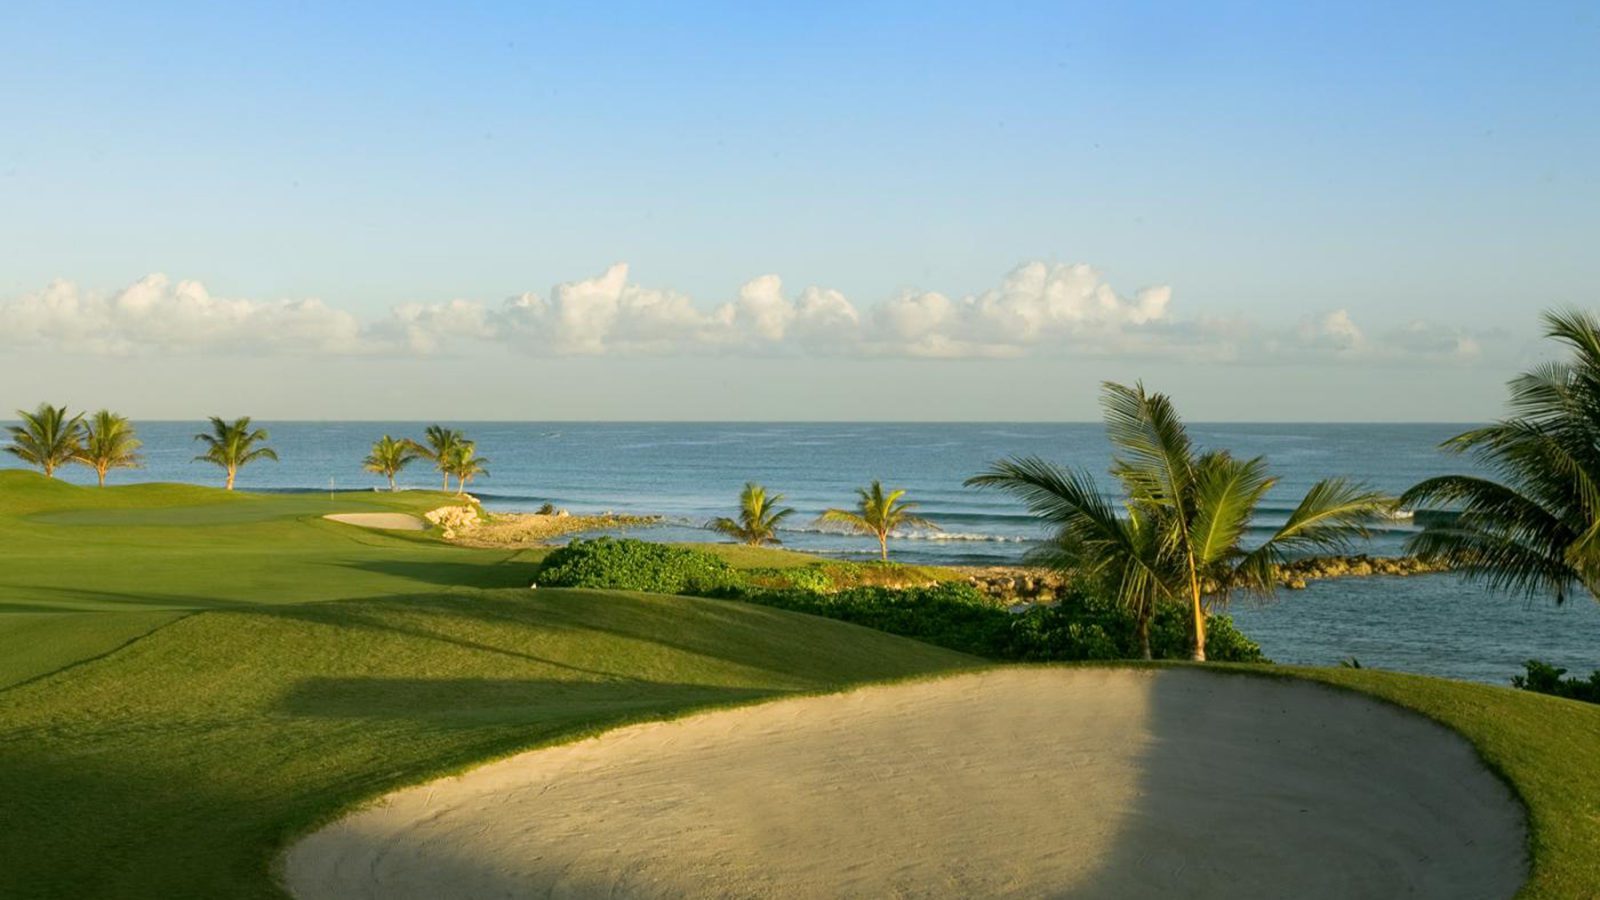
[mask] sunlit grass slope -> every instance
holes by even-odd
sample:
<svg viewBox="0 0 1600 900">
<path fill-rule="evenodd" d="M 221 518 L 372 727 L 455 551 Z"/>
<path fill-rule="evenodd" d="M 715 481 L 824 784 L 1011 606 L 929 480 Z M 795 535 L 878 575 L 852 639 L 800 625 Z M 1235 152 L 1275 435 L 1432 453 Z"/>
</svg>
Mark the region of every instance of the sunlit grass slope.
<svg viewBox="0 0 1600 900">
<path fill-rule="evenodd" d="M 382 510 L 418 512 L 440 505 L 446 498 L 430 492 L 257 495 L 184 485 L 142 485 L 102 488 L 81 487 L 44 479 L 33 472 L 0 471 L 0 687 L 109 651 L 190 611 L 404 593 L 416 590 L 415 574 L 476 586 L 523 584 L 520 574 L 493 565 L 513 557 L 509 551 L 471 551 L 445 546 L 416 534 L 375 532 L 322 520 L 325 513 Z"/>
</svg>

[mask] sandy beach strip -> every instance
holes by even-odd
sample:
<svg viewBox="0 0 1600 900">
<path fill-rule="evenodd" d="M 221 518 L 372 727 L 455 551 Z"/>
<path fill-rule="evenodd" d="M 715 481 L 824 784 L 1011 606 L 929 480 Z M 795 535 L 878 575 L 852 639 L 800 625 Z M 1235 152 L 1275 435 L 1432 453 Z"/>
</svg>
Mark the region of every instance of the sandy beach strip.
<svg viewBox="0 0 1600 900">
<path fill-rule="evenodd" d="M 1488 898 L 1510 897 L 1526 877 L 1524 811 L 1460 736 L 1411 713 L 1347 692 L 1293 680 L 1179 670 L 1040 667 L 1014 668 L 788 700 L 620 729 L 579 743 L 524 753 L 451 778 L 397 792 L 298 841 L 283 859 L 285 884 L 297 898 L 680 897 L 922 897 L 997 896 L 1307 898 L 1395 897 Z"/>
</svg>

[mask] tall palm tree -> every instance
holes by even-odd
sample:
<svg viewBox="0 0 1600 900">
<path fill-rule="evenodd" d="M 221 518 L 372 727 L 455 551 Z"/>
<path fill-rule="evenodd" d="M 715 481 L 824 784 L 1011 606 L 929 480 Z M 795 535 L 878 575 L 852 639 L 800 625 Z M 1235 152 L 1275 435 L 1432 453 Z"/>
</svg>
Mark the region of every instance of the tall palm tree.
<svg viewBox="0 0 1600 900">
<path fill-rule="evenodd" d="M 413 442 L 403 439 L 397 440 L 386 434 L 372 444 L 370 453 L 363 461 L 363 470 L 386 476 L 390 491 L 396 491 L 396 475 L 421 455 L 417 447 Z"/>
<path fill-rule="evenodd" d="M 753 482 L 746 484 L 740 495 L 740 510 L 737 520 L 721 516 L 710 523 L 710 528 L 745 544 L 752 546 L 781 543 L 775 534 L 779 523 L 795 511 L 791 508 L 778 508 L 778 504 L 785 498 L 782 493 L 768 495 L 765 488 Z"/>
<path fill-rule="evenodd" d="M 206 445 L 206 452 L 195 457 L 195 461 L 209 462 L 223 468 L 226 473 L 226 490 L 233 490 L 238 470 L 246 464 L 261 459 L 279 460 L 277 454 L 269 447 L 255 445 L 266 441 L 269 436 L 265 429 L 251 429 L 251 417 L 242 417 L 230 423 L 219 417 L 213 415 L 209 420 L 212 432 L 194 434 L 194 439 Z"/>
<path fill-rule="evenodd" d="M 420 456 L 433 462 L 437 470 L 441 472 L 443 482 L 441 490 L 448 493 L 452 461 L 457 449 L 466 439 L 461 431 L 435 424 L 427 427 L 424 433 L 424 444 L 411 442 L 411 446 L 417 451 Z"/>
<path fill-rule="evenodd" d="M 446 456 L 446 479 L 452 474 L 458 478 L 458 495 L 464 494 L 468 483 L 475 477 L 489 475 L 486 465 L 490 460 L 476 456 L 476 446 L 474 441 L 463 440 L 453 446 Z"/>
<path fill-rule="evenodd" d="M 17 410 L 22 425 L 7 427 L 13 441 L 4 450 L 27 463 L 38 466 L 47 477 L 53 477 L 56 469 L 72 460 L 77 453 L 82 435 L 82 414 L 69 417 L 66 406 L 57 407 L 41 403 L 33 413 Z"/>
<path fill-rule="evenodd" d="M 1120 572 L 1118 593 L 1126 604 L 1133 597 L 1141 604 L 1166 595 L 1189 606 L 1194 640 L 1192 659 L 1205 660 L 1205 617 L 1212 604 L 1224 604 L 1235 590 L 1266 597 L 1276 591 L 1276 568 L 1295 556 L 1313 552 L 1338 552 L 1366 533 L 1366 524 L 1392 504 L 1379 493 L 1340 477 L 1315 483 L 1280 527 L 1262 543 L 1248 548 L 1242 543 L 1262 497 L 1276 484 L 1263 458 L 1239 459 L 1224 451 L 1197 453 L 1168 396 L 1146 392 L 1142 384 L 1132 387 L 1106 382 L 1101 393 L 1107 433 L 1114 448 L 1112 474 L 1124 488 L 1124 526 L 1106 521 L 1109 505 L 1100 499 L 1087 472 L 1072 476 L 1036 459 L 1001 462 L 968 483 L 1002 489 L 1020 498 L 1067 537 L 1056 562 L 1100 572 Z M 1119 528 L 1137 533 L 1116 535 Z"/>
<path fill-rule="evenodd" d="M 824 511 L 818 521 L 842 525 L 854 532 L 877 537 L 880 545 L 880 559 L 887 561 L 887 541 L 890 534 L 898 528 L 906 526 L 922 527 L 931 530 L 939 530 L 935 524 L 910 512 L 919 504 L 900 500 L 906 492 L 900 489 L 885 494 L 880 481 L 874 480 L 868 488 L 858 488 L 858 503 L 854 510 L 830 509 Z"/>
<path fill-rule="evenodd" d="M 96 470 L 99 485 L 104 487 L 108 470 L 118 468 L 136 468 L 142 466 L 142 459 L 137 451 L 142 445 L 131 423 L 126 417 L 101 409 L 91 417 L 85 429 L 81 447 L 73 460 Z"/>
<path fill-rule="evenodd" d="M 1546 336 L 1566 346 L 1571 357 L 1528 371 L 1509 382 L 1511 417 L 1456 436 L 1442 444 L 1444 449 L 1471 456 L 1484 465 L 1494 477 L 1450 475 L 1425 480 L 1403 494 L 1399 502 L 1412 508 L 1433 502 L 1458 511 L 1456 517 L 1424 522 L 1422 531 L 1408 540 L 1409 551 L 1440 561 L 1493 588 L 1530 598 L 1548 594 L 1560 605 L 1576 587 L 1600 598 L 1600 318 L 1576 310 L 1545 313 Z"/>
</svg>

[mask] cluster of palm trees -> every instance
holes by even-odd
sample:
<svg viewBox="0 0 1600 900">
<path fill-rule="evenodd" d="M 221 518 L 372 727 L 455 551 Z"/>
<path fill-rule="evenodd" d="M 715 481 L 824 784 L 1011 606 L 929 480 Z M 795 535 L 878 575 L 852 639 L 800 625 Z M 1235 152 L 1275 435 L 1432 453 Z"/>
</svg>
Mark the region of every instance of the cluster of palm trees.
<svg viewBox="0 0 1600 900">
<path fill-rule="evenodd" d="M 901 527 L 916 527 L 937 531 L 937 525 L 914 514 L 917 503 L 904 500 L 905 490 L 885 491 L 880 481 L 874 480 L 869 487 L 857 489 L 858 499 L 854 509 L 829 508 L 816 519 L 819 524 L 836 524 L 851 532 L 876 537 L 880 546 L 880 559 L 888 561 L 888 538 Z M 709 527 L 742 543 L 753 546 L 781 543 L 776 534 L 779 523 L 795 512 L 792 508 L 778 506 L 785 495 L 768 493 L 762 485 L 748 482 L 740 494 L 738 518 L 721 517 L 710 521 Z"/>
<path fill-rule="evenodd" d="M 110 470 L 142 467 L 141 442 L 129 418 L 107 410 L 72 415 L 67 407 L 41 403 L 34 411 L 18 410 L 21 424 L 7 427 L 12 442 L 3 450 L 38 468 L 48 477 L 55 477 L 57 469 L 70 463 L 94 468 L 100 486 L 104 486 Z M 238 469 L 258 459 L 277 459 L 275 451 L 263 445 L 269 436 L 265 429 L 252 428 L 249 416 L 230 421 L 214 416 L 209 419 L 212 431 L 193 436 L 207 448 L 195 460 L 214 464 L 226 470 L 226 488 L 232 491 Z"/>
<path fill-rule="evenodd" d="M 372 444 L 370 453 L 363 461 L 363 469 L 384 476 L 391 491 L 397 489 L 396 476 L 415 460 L 424 459 L 431 461 L 442 477 L 442 490 L 449 492 L 451 477 L 457 478 L 458 494 L 464 494 L 467 486 L 474 478 L 488 476 L 488 459 L 478 455 L 475 442 L 467 438 L 462 431 L 431 424 L 425 431 L 422 443 L 405 437 L 398 439 L 386 434 Z"/>
<path fill-rule="evenodd" d="M 107 473 L 112 469 L 137 467 L 142 463 L 138 450 L 141 445 L 129 420 L 108 410 L 100 410 L 85 420 L 85 414 L 69 415 L 68 408 L 42 404 L 32 412 L 18 410 L 21 425 L 7 427 L 13 441 L 4 450 L 27 463 L 38 466 L 47 477 L 53 477 L 59 467 L 70 464 L 83 465 L 95 469 L 100 484 L 104 485 Z"/>
</svg>

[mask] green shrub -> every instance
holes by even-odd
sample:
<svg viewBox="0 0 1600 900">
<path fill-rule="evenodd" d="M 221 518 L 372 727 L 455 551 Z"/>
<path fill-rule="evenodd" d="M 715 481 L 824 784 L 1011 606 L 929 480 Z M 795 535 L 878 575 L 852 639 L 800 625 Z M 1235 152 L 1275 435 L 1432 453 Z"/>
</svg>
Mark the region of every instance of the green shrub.
<svg viewBox="0 0 1600 900">
<path fill-rule="evenodd" d="M 738 573 L 726 562 L 704 551 L 636 540 L 603 537 L 591 540 L 577 540 L 547 556 L 538 581 L 553 586 L 618 589 L 680 594 L 707 594 L 723 590 L 739 582 Z"/>
<path fill-rule="evenodd" d="M 1054 604 L 1014 614 L 997 605 L 966 581 L 949 581 L 898 587 L 862 581 L 925 575 L 912 567 L 891 568 L 873 564 L 834 563 L 778 569 L 737 570 L 706 551 L 629 539 L 603 538 L 575 541 L 547 557 L 538 581 L 553 586 L 615 589 L 687 594 L 733 599 L 840 620 L 991 659 L 1025 661 L 1105 660 L 1139 657 L 1134 618 L 1112 600 L 1096 592 L 1065 591 Z M 1153 655 L 1159 659 L 1187 659 L 1190 655 L 1187 611 L 1176 603 L 1161 605 L 1150 626 Z M 1215 661 L 1265 662 L 1259 647 L 1237 631 L 1228 617 L 1212 615 L 1208 620 L 1207 657 Z"/>
<path fill-rule="evenodd" d="M 1511 684 L 1519 689 L 1593 703 L 1600 703 L 1600 670 L 1594 671 L 1587 679 L 1563 678 L 1567 670 L 1534 659 L 1525 662 L 1526 676 L 1513 676 Z"/>
<path fill-rule="evenodd" d="M 945 582 L 929 586 L 905 588 L 855 587 L 828 594 L 799 589 L 725 588 L 716 595 L 841 620 L 992 659 L 1030 661 L 1108 660 L 1139 657 L 1133 618 L 1115 602 L 1093 595 L 1067 591 L 1054 605 L 1036 607 L 1017 615 L 995 606 L 974 587 L 964 582 Z M 1226 616 L 1212 616 L 1208 619 L 1207 657 L 1216 661 L 1265 662 L 1259 647 L 1241 634 Z M 1161 607 L 1151 628 L 1153 655 L 1159 659 L 1187 659 L 1190 655 L 1185 610 L 1173 603 Z"/>
</svg>

